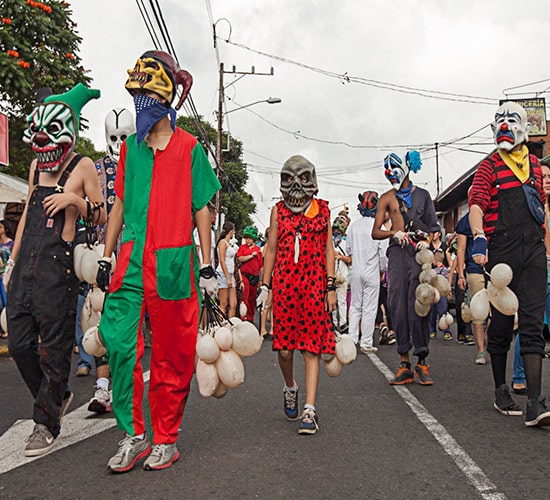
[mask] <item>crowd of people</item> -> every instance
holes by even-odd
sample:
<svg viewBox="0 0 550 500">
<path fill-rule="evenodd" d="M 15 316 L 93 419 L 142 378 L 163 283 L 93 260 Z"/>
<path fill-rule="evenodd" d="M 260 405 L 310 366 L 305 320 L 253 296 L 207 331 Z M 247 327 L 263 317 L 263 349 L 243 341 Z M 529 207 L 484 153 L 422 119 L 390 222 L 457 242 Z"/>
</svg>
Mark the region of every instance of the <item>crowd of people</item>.
<svg viewBox="0 0 550 500">
<path fill-rule="evenodd" d="M 332 220 L 328 202 L 317 197 L 319 189 L 315 165 L 301 155 L 290 156 L 279 173 L 282 198 L 272 209 L 263 245 L 256 226 L 243 227 L 239 246 L 234 222 L 226 220 L 216 236 L 213 226 L 217 214 L 213 199 L 221 186 L 198 140 L 175 125 L 175 114 L 189 93 L 193 77 L 163 51 L 147 51 L 138 58 L 124 85 L 134 100 L 136 120 L 127 109 L 113 109 L 104 122 L 109 152 L 96 163 L 75 153 L 81 107 L 100 93 L 80 84 L 65 94 L 39 93 L 24 139 L 37 155 L 30 167 L 28 199 L 13 241 L 7 221 L 0 221 L 0 249 L 7 316 L 9 350 L 34 399 L 33 412 L 34 428 L 24 447 L 25 456 L 41 456 L 52 449 L 73 396 L 68 385 L 75 339 L 80 351 L 76 375 L 88 376 L 95 365 L 96 382 L 88 410 L 98 413 L 113 411 L 124 436 L 107 466 L 115 474 L 131 470 L 142 459 L 145 471 L 169 468 L 179 457 L 177 441 L 193 375 L 202 299 L 215 297 L 224 316 L 258 323 L 264 340 L 272 342 L 282 376 L 284 416 L 298 423 L 298 434 L 313 435 L 319 431 L 317 395 L 321 359 L 334 358 L 337 336 L 348 334 L 364 356 L 374 356 L 381 345 L 395 345 L 399 361 L 390 385 L 434 385 L 429 363 L 430 341 L 441 331 L 445 340 L 453 340 L 448 299 L 454 298 L 458 342 L 478 346 L 474 362 L 483 366 L 490 360 L 494 383 L 494 408 L 504 415 L 523 415 L 526 427 L 550 425 L 550 412 L 541 393 L 541 369 L 544 353 L 543 316 L 550 311 L 550 280 L 546 278 L 550 252 L 548 230 L 550 169 L 527 151 L 529 125 L 524 109 L 514 103 L 504 103 L 496 112 L 493 126 L 496 149 L 480 163 L 469 193 L 469 212 L 460 219 L 453 234 L 444 239 L 430 194 L 410 179 L 423 166 L 419 152 L 391 153 L 380 163 L 391 188 L 382 194 L 367 189 L 358 195 L 358 217 L 353 223 L 344 211 Z M 486 273 L 504 262 L 514 271 L 510 287 L 519 300 L 516 329 L 513 316 L 492 306 L 489 318 L 477 318 L 470 324 L 461 312 L 486 286 Z M 83 349 L 79 313 L 92 286 L 107 292 L 97 332 L 107 355 L 94 358 Z M 97 242 L 104 244 L 94 283 L 79 282 L 74 272 L 73 253 L 80 233 L 86 243 Z M 416 299 L 421 272 L 447 281 L 452 292 L 438 293 L 422 315 Z M 513 399 L 506 381 L 506 360 L 516 334 L 513 392 L 528 395 L 525 412 Z M 142 358 L 147 347 L 151 349 L 148 398 L 150 425 L 146 431 Z M 305 401 L 301 407 L 294 367 L 294 351 L 300 351 L 305 367 Z M 427 263 L 418 257 L 426 252 L 433 257 Z M 52 121 L 65 124 L 63 130 L 50 126 Z"/>
</svg>

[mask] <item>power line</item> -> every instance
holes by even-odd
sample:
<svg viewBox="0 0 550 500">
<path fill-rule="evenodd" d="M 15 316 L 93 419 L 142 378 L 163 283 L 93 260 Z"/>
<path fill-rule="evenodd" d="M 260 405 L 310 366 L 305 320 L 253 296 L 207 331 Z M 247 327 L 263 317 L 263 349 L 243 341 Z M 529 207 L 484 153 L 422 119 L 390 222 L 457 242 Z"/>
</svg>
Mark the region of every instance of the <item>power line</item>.
<svg viewBox="0 0 550 500">
<path fill-rule="evenodd" d="M 498 104 L 498 100 L 493 98 L 475 96 L 417 88 L 360 77 L 352 76 L 347 73 L 339 73 L 322 69 L 283 57 L 267 53 L 230 40 L 217 37 L 229 44 L 257 54 L 274 60 L 293 65 L 321 74 L 328 77 L 335 78 L 344 83 L 356 83 L 401 93 L 416 95 L 423 97 L 442 100 L 478 104 L 493 105 Z"/>
</svg>

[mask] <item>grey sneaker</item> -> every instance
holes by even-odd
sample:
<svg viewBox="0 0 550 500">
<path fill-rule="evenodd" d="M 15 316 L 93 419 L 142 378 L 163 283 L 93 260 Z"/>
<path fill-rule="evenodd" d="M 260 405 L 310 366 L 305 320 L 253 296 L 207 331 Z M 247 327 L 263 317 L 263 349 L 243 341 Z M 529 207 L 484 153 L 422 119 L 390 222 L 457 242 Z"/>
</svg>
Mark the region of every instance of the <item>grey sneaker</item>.
<svg viewBox="0 0 550 500">
<path fill-rule="evenodd" d="M 119 473 L 126 472 L 132 469 L 135 465 L 137 461 L 147 456 L 151 450 L 151 446 L 146 438 L 140 439 L 127 435 L 119 442 L 120 446 L 116 454 L 109 460 L 108 467 L 112 472 Z"/>
<path fill-rule="evenodd" d="M 527 405 L 525 422 L 525 426 L 533 427 L 538 426 L 536 427 L 550 426 L 550 412 L 547 408 L 545 403 L 545 399 L 542 395 L 537 398 L 533 398 L 528 400 Z"/>
<path fill-rule="evenodd" d="M 176 444 L 154 444 L 150 454 L 144 463 L 143 469 L 148 470 L 161 470 L 169 467 L 180 458 L 179 452 L 177 449 Z"/>
<path fill-rule="evenodd" d="M 487 361 L 486 356 L 486 352 L 484 351 L 479 351 L 476 356 L 474 362 L 478 365 L 486 365 Z"/>
<path fill-rule="evenodd" d="M 43 455 L 50 451 L 53 448 L 55 439 L 46 426 L 42 424 L 35 424 L 33 431 L 26 440 L 27 444 L 24 450 L 24 455 L 27 457 L 34 457 Z"/>
<path fill-rule="evenodd" d="M 88 411 L 93 412 L 98 414 L 102 414 L 111 411 L 111 395 L 109 391 L 95 385 L 95 391 L 94 395 L 90 401 L 88 407 Z"/>
<path fill-rule="evenodd" d="M 495 390 L 495 397 L 494 408 L 501 413 L 505 415 L 512 416 L 521 416 L 523 413 L 522 409 L 515 403 L 509 392 L 508 388 L 506 384 L 502 384 L 500 387 Z"/>
</svg>

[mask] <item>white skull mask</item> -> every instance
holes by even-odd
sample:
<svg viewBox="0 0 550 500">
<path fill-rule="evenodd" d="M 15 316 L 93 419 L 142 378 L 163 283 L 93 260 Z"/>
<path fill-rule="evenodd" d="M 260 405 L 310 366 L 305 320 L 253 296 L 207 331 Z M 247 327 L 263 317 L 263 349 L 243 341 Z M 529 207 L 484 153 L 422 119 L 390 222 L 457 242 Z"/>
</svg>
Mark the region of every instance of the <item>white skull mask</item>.
<svg viewBox="0 0 550 500">
<path fill-rule="evenodd" d="M 135 132 L 134 118 L 131 112 L 124 108 L 115 108 L 108 113 L 105 119 L 105 133 L 107 145 L 107 151 L 108 155 L 115 164 L 118 164 L 122 142 L 130 135 Z"/>
<path fill-rule="evenodd" d="M 318 187 L 315 169 L 314 165 L 302 156 L 296 155 L 289 158 L 284 164 L 281 171 L 281 178 L 280 189 L 286 206 L 294 213 L 301 213 L 307 208 L 318 191 Z"/>
<path fill-rule="evenodd" d="M 498 149 L 509 151 L 522 144 L 528 140 L 528 135 L 531 125 L 527 120 L 527 114 L 524 108 L 515 102 L 505 102 L 496 110 L 494 122 L 491 125 L 493 131 L 495 143 Z"/>
</svg>

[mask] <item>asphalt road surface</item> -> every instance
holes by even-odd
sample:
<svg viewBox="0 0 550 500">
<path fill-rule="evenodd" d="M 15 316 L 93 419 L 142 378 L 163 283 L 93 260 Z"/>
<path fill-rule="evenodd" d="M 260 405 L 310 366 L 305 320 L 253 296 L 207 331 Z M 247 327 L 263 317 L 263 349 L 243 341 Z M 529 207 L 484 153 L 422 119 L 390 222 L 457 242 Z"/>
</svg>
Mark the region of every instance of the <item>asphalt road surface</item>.
<svg viewBox="0 0 550 500">
<path fill-rule="evenodd" d="M 138 466 L 130 473 L 115 475 L 107 471 L 107 463 L 123 434 L 115 428 L 112 416 L 91 417 L 85 409 L 93 391 L 94 376 L 70 379 L 75 397 L 53 452 L 37 459 L 25 459 L 22 452 L 31 423 L 32 400 L 10 357 L 0 356 L 0 499 L 175 498 L 270 498 L 471 499 L 550 499 L 550 429 L 525 429 L 522 417 L 505 417 L 493 409 L 492 367 L 474 365 L 475 347 L 460 345 L 439 336 L 430 343 L 430 364 L 435 383 L 431 388 L 415 384 L 396 388 L 389 385 L 387 378 L 399 363 L 394 346 L 382 346 L 377 355 L 361 355 L 337 378 L 329 378 L 322 370 L 317 402 L 320 430 L 315 436 L 298 436 L 296 422 L 286 422 L 282 407 L 282 378 L 269 342 L 253 357 L 245 358 L 245 382 L 221 400 L 202 398 L 193 382 L 178 445 L 182 458 L 172 467 L 163 471 L 144 471 Z M 550 359 L 543 362 L 543 391 L 550 396 Z M 295 361 L 297 385 L 304 387 L 303 362 L 297 353 Z M 518 402 L 525 405 L 525 396 L 515 396 Z M 304 404 L 304 391 L 300 393 L 300 404 Z"/>
</svg>

